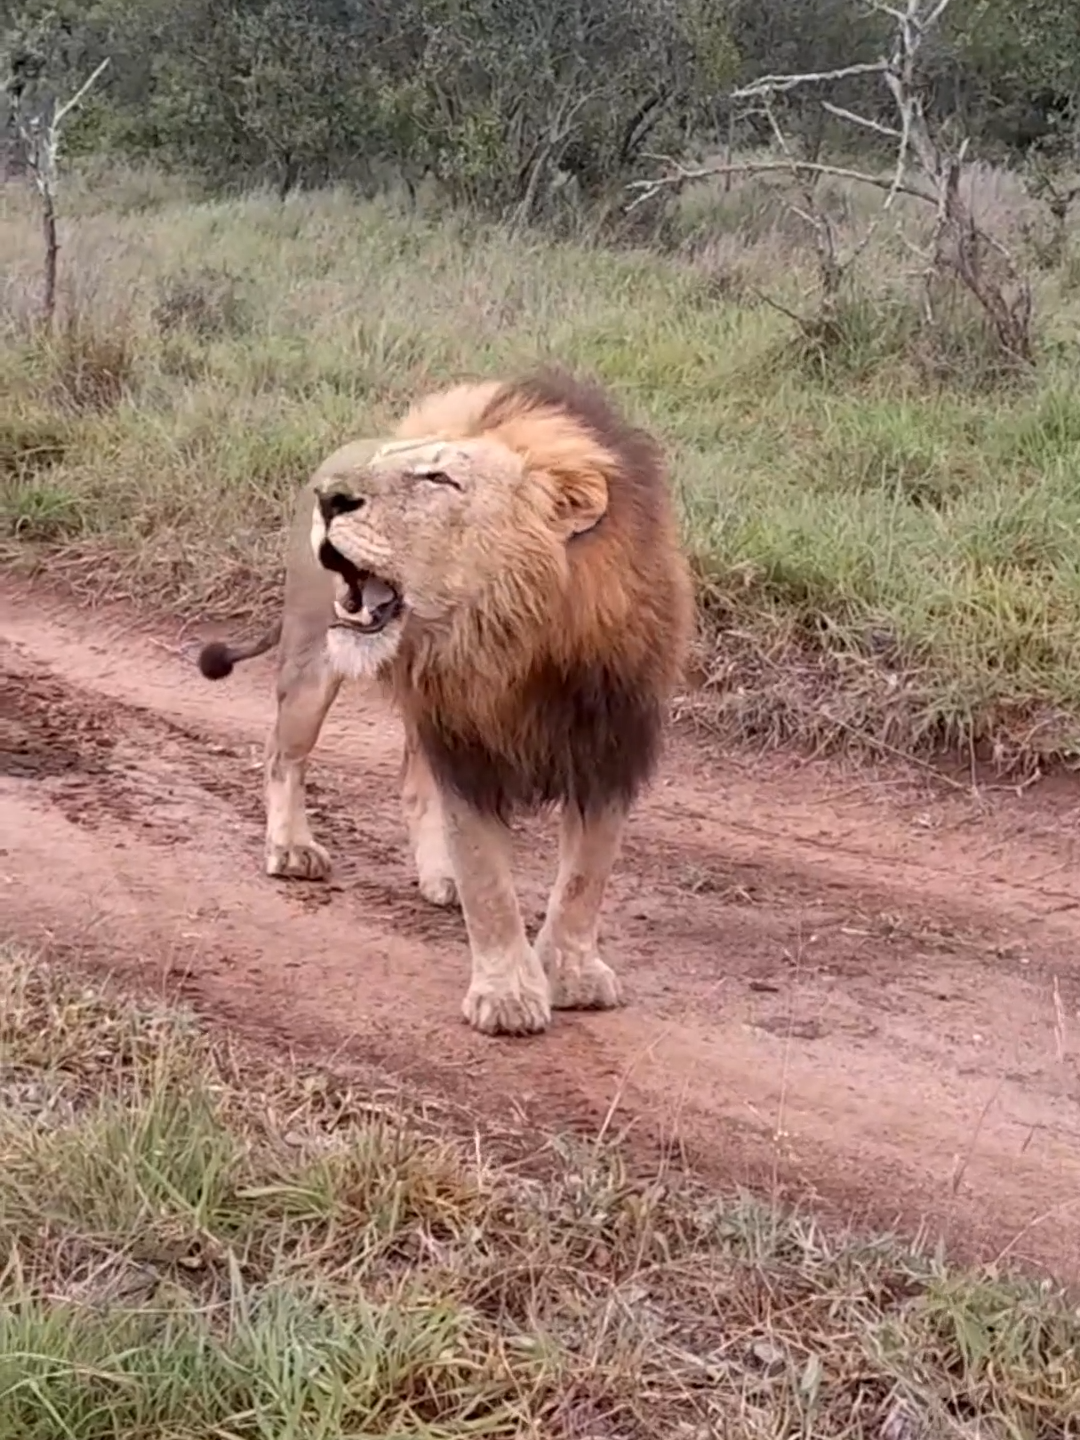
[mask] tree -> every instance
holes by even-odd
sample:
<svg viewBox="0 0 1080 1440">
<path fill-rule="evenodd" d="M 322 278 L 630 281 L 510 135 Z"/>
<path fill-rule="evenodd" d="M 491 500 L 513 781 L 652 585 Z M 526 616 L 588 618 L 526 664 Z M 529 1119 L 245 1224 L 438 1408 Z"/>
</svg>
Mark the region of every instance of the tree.
<svg viewBox="0 0 1080 1440">
<path fill-rule="evenodd" d="M 57 196 L 62 141 L 66 122 L 72 117 L 109 65 L 108 57 L 102 60 L 75 91 L 62 100 L 54 84 L 50 83 L 50 61 L 56 48 L 71 35 L 61 15 L 47 10 L 34 22 L 10 37 L 2 87 L 14 128 L 21 145 L 23 160 L 39 195 L 44 243 L 42 320 L 51 326 L 56 308 L 59 245 L 57 218 Z"/>
<path fill-rule="evenodd" d="M 902 0 L 897 8 L 886 0 L 869 0 L 870 8 L 895 26 L 887 51 L 872 61 L 858 61 L 828 70 L 803 73 L 770 73 L 734 91 L 733 99 L 753 105 L 769 122 L 778 155 L 772 159 L 698 168 L 676 165 L 668 174 L 635 185 L 638 204 L 670 188 L 734 170 L 744 174 L 785 171 L 800 187 L 803 208 L 793 207 L 812 229 L 818 254 L 821 283 L 821 310 L 812 325 L 834 327 L 842 287 L 877 226 L 901 193 L 931 205 L 935 217 L 930 245 L 925 257 L 927 276 L 949 275 L 961 283 L 982 308 L 1005 359 L 1023 366 L 1032 362 L 1032 293 L 1002 244 L 978 224 L 960 189 L 961 168 L 968 150 L 967 138 L 950 147 L 931 123 L 920 84 L 920 62 L 926 45 L 951 0 Z M 817 102 L 826 113 L 893 145 L 894 153 L 890 176 L 804 158 L 792 146 L 777 115 L 776 100 L 801 90 L 815 95 L 833 82 L 876 76 L 893 103 L 893 116 L 888 122 L 820 98 Z M 879 188 L 885 194 L 881 211 L 846 255 L 840 255 L 831 223 L 815 202 L 814 184 L 823 174 L 853 179 Z"/>
</svg>

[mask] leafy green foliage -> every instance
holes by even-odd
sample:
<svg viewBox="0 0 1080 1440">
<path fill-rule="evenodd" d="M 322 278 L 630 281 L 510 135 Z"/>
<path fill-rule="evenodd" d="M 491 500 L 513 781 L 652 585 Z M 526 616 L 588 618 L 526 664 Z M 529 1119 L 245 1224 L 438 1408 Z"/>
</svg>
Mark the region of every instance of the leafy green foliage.
<svg viewBox="0 0 1080 1440">
<path fill-rule="evenodd" d="M 533 10 L 500 0 L 238 0 L 223 6 L 216 0 L 97 0 L 88 6 L 44 7 L 39 0 L 16 0 L 22 47 L 37 78 L 60 88 L 92 58 L 108 53 L 113 61 L 109 91 L 81 124 L 84 143 L 133 157 L 149 153 L 201 171 L 219 182 L 266 178 L 282 189 L 343 178 L 371 186 L 391 174 L 409 184 L 433 174 L 454 199 L 531 217 L 542 212 L 568 176 L 593 196 L 634 170 L 646 149 L 680 141 L 707 111 L 715 92 L 733 74 L 735 58 L 722 7 L 712 11 L 691 0 L 602 0 L 553 0 Z"/>
<path fill-rule="evenodd" d="M 344 180 L 371 190 L 392 179 L 411 187 L 433 177 L 450 200 L 525 220 L 549 217 L 570 199 L 601 200 L 639 172 L 646 155 L 715 142 L 729 124 L 725 95 L 735 84 L 765 71 L 818 72 L 877 58 L 893 22 L 857 0 L 547 0 L 532 6 L 499 0 L 7 0 L 0 66 L 9 97 L 29 87 L 49 95 L 80 81 L 106 54 L 112 61 L 107 82 L 73 124 L 69 146 L 171 162 L 223 186 L 263 179 L 281 190 Z M 936 121 L 954 115 L 979 144 L 1017 152 L 1037 142 L 1075 143 L 1080 73 L 1080 12 L 1066 0 L 953 0 L 924 50 L 924 81 Z M 816 154 L 836 127 L 813 91 L 799 88 L 781 102 L 785 129 Z M 846 80 L 830 98 L 882 120 L 889 101 L 872 75 Z M 741 138 L 768 138 L 761 118 L 742 117 Z M 877 143 L 867 130 L 858 143 Z"/>
</svg>

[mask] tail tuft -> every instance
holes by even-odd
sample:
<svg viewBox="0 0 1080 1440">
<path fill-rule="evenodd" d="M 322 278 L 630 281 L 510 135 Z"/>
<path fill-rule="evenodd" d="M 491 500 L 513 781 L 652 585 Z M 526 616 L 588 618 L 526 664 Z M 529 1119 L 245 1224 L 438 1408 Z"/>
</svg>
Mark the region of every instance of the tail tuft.
<svg viewBox="0 0 1080 1440">
<path fill-rule="evenodd" d="M 214 641 L 203 646 L 198 657 L 198 667 L 205 678 L 212 680 L 219 680 L 227 677 L 233 672 L 234 662 L 229 646 L 222 642 Z"/>
</svg>

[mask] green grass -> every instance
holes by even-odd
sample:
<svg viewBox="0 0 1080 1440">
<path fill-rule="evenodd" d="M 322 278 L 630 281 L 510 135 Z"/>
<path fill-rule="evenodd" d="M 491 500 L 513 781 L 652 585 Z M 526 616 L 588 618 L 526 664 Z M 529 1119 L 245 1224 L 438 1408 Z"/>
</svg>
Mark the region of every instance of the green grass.
<svg viewBox="0 0 1080 1440">
<path fill-rule="evenodd" d="M 995 374 L 977 320 L 961 306 L 928 344 L 917 332 L 915 296 L 898 283 L 860 294 L 825 362 L 757 289 L 796 305 L 809 282 L 805 252 L 781 208 L 687 197 L 681 252 L 614 251 L 504 232 L 430 207 L 409 215 L 390 201 L 363 202 L 345 193 L 207 202 L 169 191 L 159 176 L 133 176 L 68 190 L 63 258 L 64 318 L 47 341 L 28 324 L 41 256 L 33 202 L 13 184 L 0 197 L 0 268 L 8 278 L 0 321 L 0 545 L 6 560 L 66 577 L 84 597 L 119 593 L 190 616 L 248 616 L 278 589 L 278 534 L 289 498 L 311 465 L 346 436 L 382 429 L 418 391 L 462 376 L 506 373 L 543 356 L 598 374 L 667 443 L 702 593 L 709 684 L 696 703 L 729 732 L 773 742 L 860 743 L 919 753 L 984 745 L 1000 760 L 1025 764 L 1080 754 L 1080 370 L 1070 338 L 1080 315 L 1076 255 L 1036 275 L 1041 366 L 1034 380 L 1007 383 Z M 871 277 L 899 272 L 905 253 L 885 241 L 866 266 Z"/>
<path fill-rule="evenodd" d="M 466 1436 L 651 1440 L 658 1436 L 880 1440 L 883 1435 L 1061 1440 L 1075 1434 L 1080 1405 L 1080 1318 L 1063 1294 L 989 1273 L 959 1273 L 939 1257 L 891 1241 L 842 1235 L 738 1195 L 715 1197 L 675 1171 L 632 1177 L 614 1145 L 539 1136 L 529 1165 L 506 1163 L 481 1135 L 463 1135 L 460 1120 L 333 1074 L 283 1067 L 203 1029 L 189 1013 L 135 1000 L 11 947 L 0 947 L 0 1433 L 8 1440 L 432 1440 Z"/>
</svg>

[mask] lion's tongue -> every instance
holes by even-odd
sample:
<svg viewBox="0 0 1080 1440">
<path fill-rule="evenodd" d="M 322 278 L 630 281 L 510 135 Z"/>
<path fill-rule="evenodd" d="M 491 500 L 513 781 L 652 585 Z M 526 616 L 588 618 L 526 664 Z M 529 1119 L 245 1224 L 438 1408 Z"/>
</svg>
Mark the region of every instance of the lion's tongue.
<svg viewBox="0 0 1080 1440">
<path fill-rule="evenodd" d="M 360 622 L 366 626 L 378 626 L 390 618 L 398 595 L 387 583 L 370 575 L 362 584 L 360 596 Z"/>
<path fill-rule="evenodd" d="M 361 596 L 363 608 L 370 614 L 377 612 L 382 606 L 392 603 L 396 598 L 395 592 L 387 583 L 376 577 L 370 576 L 363 581 Z"/>
</svg>

